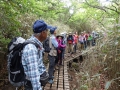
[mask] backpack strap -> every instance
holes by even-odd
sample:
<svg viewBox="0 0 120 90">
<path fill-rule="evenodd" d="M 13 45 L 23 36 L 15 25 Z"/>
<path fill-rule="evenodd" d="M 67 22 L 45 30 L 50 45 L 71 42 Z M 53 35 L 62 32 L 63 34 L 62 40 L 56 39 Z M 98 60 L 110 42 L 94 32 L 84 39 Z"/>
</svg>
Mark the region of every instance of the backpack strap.
<svg viewBox="0 0 120 90">
<path fill-rule="evenodd" d="M 49 37 L 49 45 L 51 49 L 51 50 L 55 50 L 56 49 L 52 43 L 51 41 L 51 37 Z"/>
<path fill-rule="evenodd" d="M 26 40 L 24 43 L 23 48 L 28 44 L 31 44 L 35 45 L 38 50 L 38 53 L 40 59 L 40 53 L 41 47 L 35 42 L 30 40 Z M 22 48 L 22 50 L 23 50 L 23 49 Z"/>
<path fill-rule="evenodd" d="M 26 42 L 24 42 L 25 45 L 30 44 L 32 44 L 36 46 L 36 48 L 42 48 L 35 42 L 30 40 L 26 40 Z"/>
<path fill-rule="evenodd" d="M 52 44 L 50 36 L 49 38 L 49 45 L 52 50 Z"/>
</svg>

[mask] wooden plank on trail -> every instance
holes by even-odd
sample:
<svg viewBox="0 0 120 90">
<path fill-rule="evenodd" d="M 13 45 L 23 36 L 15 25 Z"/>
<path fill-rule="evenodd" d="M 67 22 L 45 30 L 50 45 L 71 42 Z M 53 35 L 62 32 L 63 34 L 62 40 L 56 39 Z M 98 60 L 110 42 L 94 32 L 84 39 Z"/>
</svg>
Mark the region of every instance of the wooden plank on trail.
<svg viewBox="0 0 120 90">
<path fill-rule="evenodd" d="M 46 87 L 48 88 L 44 88 L 44 90 L 57 90 L 57 88 L 55 87 L 51 87 L 53 88 Z"/>
<path fill-rule="evenodd" d="M 69 86 L 65 86 L 64 90 L 70 90 L 70 87 Z"/>
<path fill-rule="evenodd" d="M 69 85 L 68 73 L 67 68 L 67 64 L 65 60 L 64 62 L 64 90 L 70 90 Z"/>
<path fill-rule="evenodd" d="M 56 90 L 65 90 L 63 88 L 59 88 Z"/>
<path fill-rule="evenodd" d="M 65 59 L 64 63 L 66 63 L 74 59 L 75 58 L 79 57 L 81 54 L 82 53 L 78 53 L 80 54 L 74 55 L 74 57 L 69 58 L 71 57 L 69 57 Z"/>
<path fill-rule="evenodd" d="M 65 56 L 66 59 L 64 61 L 64 66 L 59 66 L 59 69 L 57 70 L 55 70 L 54 75 L 54 82 L 51 86 L 51 84 L 47 84 L 44 90 L 70 90 L 69 80 L 68 73 L 68 65 L 67 67 L 68 64 L 67 63 L 75 58 L 79 57 L 81 54 L 81 53 L 74 55 L 74 57 L 70 57 L 72 56 L 68 57 L 66 53 L 67 59 Z"/>
<path fill-rule="evenodd" d="M 52 84 L 47 83 L 47 84 L 44 88 L 44 90 L 57 90 L 58 77 L 58 70 L 55 70 L 54 75 L 54 80 L 53 78 L 54 83 Z"/>
<path fill-rule="evenodd" d="M 64 66 L 60 67 L 59 76 L 58 86 L 58 90 L 63 90 L 63 67 Z"/>
</svg>

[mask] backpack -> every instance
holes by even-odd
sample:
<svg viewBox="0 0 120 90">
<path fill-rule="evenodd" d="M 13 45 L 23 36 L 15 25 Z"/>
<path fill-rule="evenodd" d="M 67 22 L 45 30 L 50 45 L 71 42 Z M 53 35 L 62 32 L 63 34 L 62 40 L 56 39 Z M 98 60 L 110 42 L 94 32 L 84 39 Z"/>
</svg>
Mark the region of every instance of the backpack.
<svg viewBox="0 0 120 90">
<path fill-rule="evenodd" d="M 66 45 L 66 39 L 63 35 L 62 44 L 62 45 Z"/>
<path fill-rule="evenodd" d="M 22 85 L 24 85 L 25 77 L 26 77 L 24 71 L 24 69 L 22 65 L 22 60 L 21 62 L 22 58 L 21 59 L 22 55 L 22 51 L 25 46 L 25 45 L 29 44 L 33 44 L 37 47 L 35 48 L 39 48 L 39 45 L 36 43 L 29 40 L 25 40 L 24 38 L 20 37 L 15 37 L 15 39 L 14 37 L 8 45 L 8 66 L 7 64 L 8 68 L 8 77 L 10 82 L 13 86 L 18 87 Z M 46 81 L 48 81 L 49 76 L 47 73 L 45 77 L 44 75 L 45 78 L 40 78 L 43 79 L 39 81 L 41 81 L 41 85 L 43 85 L 44 83 L 44 86 Z M 39 54 L 39 51 L 38 52 Z"/>
<path fill-rule="evenodd" d="M 44 52 L 49 53 L 51 49 L 49 43 L 50 38 L 48 36 L 45 41 L 43 43 Z"/>
<path fill-rule="evenodd" d="M 73 37 L 74 36 L 70 35 L 68 36 L 68 40 L 69 40 L 73 41 Z"/>
</svg>

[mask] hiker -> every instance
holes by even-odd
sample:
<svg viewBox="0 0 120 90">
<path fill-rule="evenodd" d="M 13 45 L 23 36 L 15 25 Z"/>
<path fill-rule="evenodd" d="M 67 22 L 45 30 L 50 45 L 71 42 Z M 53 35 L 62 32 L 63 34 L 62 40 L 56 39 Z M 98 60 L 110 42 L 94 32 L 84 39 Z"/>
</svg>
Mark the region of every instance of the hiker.
<svg viewBox="0 0 120 90">
<path fill-rule="evenodd" d="M 65 45 L 66 47 L 67 43 L 67 34 L 65 33 L 60 35 L 64 36 L 63 37 L 62 41 L 63 45 Z M 64 57 L 66 50 L 66 48 L 67 47 L 63 48 L 62 59 L 66 59 Z"/>
<path fill-rule="evenodd" d="M 98 34 L 94 31 L 92 31 L 92 36 L 93 38 L 92 42 L 92 46 L 95 46 L 96 44 L 96 40 L 98 36 Z"/>
<path fill-rule="evenodd" d="M 74 39 L 72 33 L 70 31 L 69 34 L 67 38 L 68 48 L 68 53 L 70 53 L 69 57 L 70 56 L 74 57 L 72 56 L 73 54 L 73 43 Z"/>
<path fill-rule="evenodd" d="M 40 50 L 38 55 L 38 50 L 35 45 L 31 44 L 28 44 L 24 47 L 22 57 L 22 63 L 26 77 L 25 84 L 24 86 L 25 90 L 42 90 L 42 87 L 40 81 L 40 77 L 41 79 L 40 75 L 44 73 L 46 70 L 45 66 L 44 66 L 42 58 L 43 58 L 42 53 L 43 55 L 43 49 L 42 42 L 46 39 L 48 31 L 48 29 L 52 28 L 50 27 L 42 20 L 36 20 L 33 25 L 33 33 L 34 33 L 28 40 L 32 41 L 38 44 L 39 46 L 39 48 Z"/>
<path fill-rule="evenodd" d="M 63 62 L 62 63 L 63 58 L 62 57 L 63 51 L 66 46 L 67 45 L 63 45 L 63 36 L 59 35 L 57 36 L 58 48 L 57 52 L 58 60 L 58 65 L 64 65 L 62 64 Z"/>
<path fill-rule="evenodd" d="M 79 37 L 80 49 L 83 50 L 84 48 L 84 33 L 82 31 L 81 34 L 80 33 Z"/>
<path fill-rule="evenodd" d="M 88 33 L 87 35 L 86 31 L 83 32 L 84 36 L 84 49 L 88 48 L 87 47 L 87 45 Z"/>
<path fill-rule="evenodd" d="M 88 39 L 88 46 L 92 47 L 90 46 L 92 46 L 92 42 L 93 38 L 91 34 L 89 34 Z"/>
<path fill-rule="evenodd" d="M 77 45 L 78 43 L 78 35 L 76 31 L 74 35 L 73 33 L 74 42 L 73 40 L 74 48 L 73 46 L 73 51 L 75 54 L 78 47 Z"/>
<path fill-rule="evenodd" d="M 53 82 L 53 78 L 54 78 L 53 74 L 55 66 L 55 62 L 57 54 L 58 43 L 56 39 L 56 31 L 57 27 L 54 27 L 50 29 L 50 35 L 51 33 L 50 38 L 50 40 L 49 41 L 51 50 L 50 51 L 48 55 L 49 63 L 49 67 L 48 71 L 49 75 L 49 81 L 48 81 L 51 85 Z"/>
</svg>

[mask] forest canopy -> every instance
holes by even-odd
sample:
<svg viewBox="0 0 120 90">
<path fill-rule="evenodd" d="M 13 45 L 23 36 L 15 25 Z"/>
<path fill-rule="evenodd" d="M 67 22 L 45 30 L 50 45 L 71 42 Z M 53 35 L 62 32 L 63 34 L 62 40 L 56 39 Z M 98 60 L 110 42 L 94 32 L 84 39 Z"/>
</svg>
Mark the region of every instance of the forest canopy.
<svg viewBox="0 0 120 90">
<path fill-rule="evenodd" d="M 58 27 L 59 31 L 59 33 L 64 31 L 68 32 L 69 31 L 78 31 L 79 33 L 82 31 L 89 31 L 96 30 L 101 31 L 108 30 L 110 33 L 112 29 L 113 30 L 118 30 L 119 28 L 119 21 L 120 5 L 120 1 L 118 0 L 73 0 L 1 0 L 0 3 L 0 12 L 1 10 L 0 17 L 0 25 L 1 29 L 0 32 L 0 44 L 1 50 L 3 50 L 7 47 L 8 41 L 9 43 L 10 39 L 16 36 L 21 36 L 25 38 L 29 37 L 32 33 L 32 26 L 33 22 L 37 19 L 43 19 L 48 23 Z"/>
</svg>

